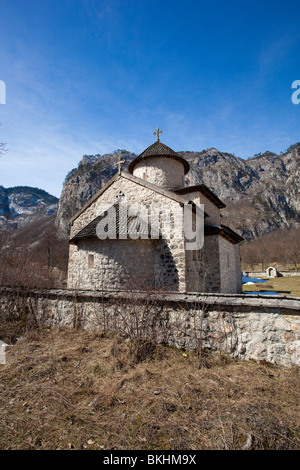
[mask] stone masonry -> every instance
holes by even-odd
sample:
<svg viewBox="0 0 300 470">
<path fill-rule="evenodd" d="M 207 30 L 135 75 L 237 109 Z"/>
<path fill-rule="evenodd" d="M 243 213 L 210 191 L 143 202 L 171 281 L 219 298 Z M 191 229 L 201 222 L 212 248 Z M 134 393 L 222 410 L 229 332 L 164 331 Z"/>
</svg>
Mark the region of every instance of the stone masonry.
<svg viewBox="0 0 300 470">
<path fill-rule="evenodd" d="M 99 290 L 104 289 L 125 290 L 155 289 L 176 292 L 207 292 L 240 293 L 242 286 L 239 247 L 240 237 L 227 227 L 221 225 L 220 210 L 225 206 L 206 186 L 183 187 L 184 178 L 189 169 L 189 164 L 171 149 L 157 141 L 132 162 L 129 167 L 130 174 L 121 172 L 111 179 L 71 220 L 68 283 L 68 288 Z M 134 239 L 130 236 L 101 239 L 97 236 L 96 225 L 107 209 L 124 207 L 133 208 L 138 204 L 142 204 L 146 209 L 150 217 L 147 236 L 139 236 Z M 184 212 L 188 204 L 191 208 L 195 224 L 197 210 L 203 206 L 205 211 L 204 246 L 196 250 L 189 250 L 184 225 Z M 156 206 L 160 210 L 159 234 L 157 238 L 151 236 L 153 225 L 151 218 Z M 165 220 L 169 220 L 169 231 L 163 230 Z"/>
<path fill-rule="evenodd" d="M 8 288 L 0 288 L 0 314 L 2 318 L 8 317 L 19 318 L 26 311 L 36 326 L 52 328 L 70 328 L 79 327 L 98 332 L 113 331 L 131 339 L 141 335 L 156 342 L 162 342 L 172 346 L 190 349 L 198 348 L 227 353 L 238 359 L 264 360 L 273 363 L 286 366 L 300 366 L 300 298 L 273 296 L 211 294 L 194 294 L 120 293 L 67 290 L 37 290 L 16 292 Z"/>
</svg>

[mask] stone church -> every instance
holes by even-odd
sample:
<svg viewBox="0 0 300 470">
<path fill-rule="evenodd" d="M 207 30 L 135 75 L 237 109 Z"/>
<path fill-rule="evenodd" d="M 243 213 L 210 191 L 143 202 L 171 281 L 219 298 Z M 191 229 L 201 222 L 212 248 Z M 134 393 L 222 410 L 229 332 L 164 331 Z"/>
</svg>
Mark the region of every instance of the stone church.
<svg viewBox="0 0 300 470">
<path fill-rule="evenodd" d="M 185 186 L 185 176 L 189 171 L 189 163 L 172 149 L 160 142 L 159 135 L 162 131 L 156 130 L 156 141 L 131 162 L 127 172 L 122 172 L 120 160 L 118 173 L 102 188 L 87 203 L 70 221 L 70 240 L 68 278 L 68 289 L 111 290 L 158 290 L 176 292 L 231 293 L 240 293 L 242 289 L 239 242 L 243 239 L 229 228 L 221 224 L 221 211 L 226 205 L 204 184 Z M 189 249 L 183 225 L 183 211 L 189 205 L 194 215 L 199 207 L 203 208 L 203 245 L 198 249 Z M 145 218 L 145 213 L 135 215 L 131 208 L 137 205 L 152 211 L 154 207 L 159 207 L 155 236 L 151 236 L 153 227 Z M 168 230 L 162 230 L 163 214 L 170 216 Z M 100 236 L 98 227 L 103 227 Z M 124 214 L 124 207 L 129 209 Z"/>
</svg>

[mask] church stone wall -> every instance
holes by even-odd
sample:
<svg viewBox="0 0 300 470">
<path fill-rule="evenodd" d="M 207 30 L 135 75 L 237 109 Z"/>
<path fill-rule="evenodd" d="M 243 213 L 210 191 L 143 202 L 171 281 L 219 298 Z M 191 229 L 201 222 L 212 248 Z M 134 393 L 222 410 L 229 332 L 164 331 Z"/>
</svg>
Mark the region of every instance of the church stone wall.
<svg viewBox="0 0 300 470">
<path fill-rule="evenodd" d="M 127 179 L 122 177 L 117 180 L 97 199 L 80 214 L 75 220 L 71 228 L 71 238 L 103 212 L 101 208 L 106 203 L 111 205 L 118 201 L 120 194 L 125 195 L 128 206 L 137 203 L 141 203 L 149 207 L 153 204 L 155 204 L 164 208 L 165 214 L 169 210 L 171 214 L 171 228 L 170 235 L 166 236 L 164 252 L 160 252 L 159 256 L 163 263 L 155 271 L 155 275 L 165 280 L 165 287 L 170 290 L 170 278 L 174 279 L 176 275 L 178 283 L 176 290 L 182 291 L 186 291 L 185 272 L 185 254 L 183 232 L 178 231 L 178 221 L 182 220 L 183 214 L 183 208 L 175 201 L 140 185 L 139 187 L 134 183 Z M 68 287 L 72 288 L 76 285 L 79 288 L 83 288 L 81 281 L 87 286 L 88 275 L 83 273 L 83 267 L 86 263 L 85 255 L 80 255 L 80 248 L 70 244 L 68 276 Z M 124 252 L 128 258 L 128 271 L 134 272 L 133 268 L 140 263 L 144 265 L 143 261 L 142 250 L 134 249 L 141 240 L 135 241 L 131 244 L 129 240 L 116 240 L 115 248 L 119 253 L 120 258 L 124 257 Z M 117 274 L 111 277 L 111 283 L 107 281 L 107 287 L 115 288 Z M 94 262 L 99 262 L 98 269 L 102 269 L 98 254 Z M 175 237 L 175 228 L 179 235 Z M 102 242 L 97 240 L 99 247 Z M 81 270 L 78 272 L 78 262 Z"/>
<path fill-rule="evenodd" d="M 234 293 L 236 294 L 241 293 L 242 289 L 241 277 L 242 275 L 240 267 L 240 263 L 239 244 L 233 244 L 224 238 L 219 236 L 220 252 L 220 261 L 221 283 L 221 293 Z"/>
<path fill-rule="evenodd" d="M 115 290 L 135 290 L 152 288 L 176 291 L 178 288 L 178 270 L 170 250 L 164 240 L 139 239 L 137 240 L 106 240 L 105 242 L 95 239 L 81 241 L 78 245 L 76 251 L 71 250 L 76 253 L 76 263 L 73 264 L 74 268 L 69 270 L 69 275 L 68 284 L 69 288 L 74 288 L 98 290 L 106 289 Z M 90 254 L 93 258 L 93 264 L 89 265 L 89 258 Z"/>
<path fill-rule="evenodd" d="M 242 286 L 240 262 L 240 252 L 238 244 L 234 245 L 222 237 L 217 235 L 205 236 L 204 243 L 204 247 L 198 251 L 186 251 L 186 288 L 187 292 L 192 292 L 215 293 L 219 292 L 231 294 L 238 294 L 242 292 Z"/>
<path fill-rule="evenodd" d="M 204 262 L 203 249 L 199 250 L 192 250 L 186 251 L 186 288 L 187 292 L 205 292 L 204 271 Z"/>
<path fill-rule="evenodd" d="M 165 189 L 173 189 L 178 188 L 184 186 L 184 167 L 181 162 L 171 158 L 165 157 L 156 157 L 152 158 L 148 158 L 143 161 L 138 162 L 135 166 L 133 171 L 133 175 L 144 180 L 157 185 L 158 186 Z"/>
<path fill-rule="evenodd" d="M 204 292 L 209 293 L 214 293 L 221 292 L 221 287 L 220 264 L 220 254 L 219 235 L 211 235 L 209 236 L 205 236 L 204 241 L 204 267 L 205 265 L 203 276 Z"/>
<path fill-rule="evenodd" d="M 235 258 L 235 264 L 236 268 L 235 272 L 236 278 L 236 287 L 237 285 L 236 293 L 238 294 L 242 293 L 242 278 L 241 261 L 240 246 L 239 244 L 235 244 L 234 246 Z"/>
<path fill-rule="evenodd" d="M 76 267 L 73 271 L 73 277 L 68 284 L 74 288 L 79 287 L 83 289 L 92 289 L 96 290 L 107 289 L 136 289 L 148 286 L 152 286 L 152 281 L 154 277 L 154 257 L 155 249 L 151 240 L 138 240 L 137 242 L 132 240 L 106 240 L 105 242 L 95 239 L 81 241 L 78 245 L 77 252 L 77 260 Z M 93 256 L 93 263 L 89 262 L 89 256 Z"/>
<path fill-rule="evenodd" d="M 204 204 L 204 211 L 210 216 L 205 219 L 205 224 L 208 225 L 215 225 L 219 226 L 221 223 L 220 213 L 220 209 L 203 195 L 201 195 L 200 202 L 202 204 Z"/>
<path fill-rule="evenodd" d="M 205 225 L 220 225 L 220 209 L 208 199 L 198 191 L 199 192 L 195 191 L 196 192 L 192 192 L 185 195 L 188 199 L 189 200 L 193 202 L 197 205 L 203 204 L 204 206 L 204 211 L 209 216 L 205 218 Z"/>
</svg>

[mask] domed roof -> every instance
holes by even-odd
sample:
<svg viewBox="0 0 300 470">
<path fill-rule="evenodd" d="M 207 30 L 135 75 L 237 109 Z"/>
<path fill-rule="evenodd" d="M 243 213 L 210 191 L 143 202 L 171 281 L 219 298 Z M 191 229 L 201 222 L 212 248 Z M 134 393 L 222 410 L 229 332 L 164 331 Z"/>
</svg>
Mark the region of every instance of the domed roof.
<svg viewBox="0 0 300 470">
<path fill-rule="evenodd" d="M 189 172 L 190 167 L 189 163 L 183 158 L 169 147 L 157 140 L 156 142 L 143 151 L 136 159 L 131 162 L 128 169 L 131 174 L 135 166 L 139 162 L 148 158 L 159 157 L 166 157 L 175 159 L 179 161 L 183 164 L 185 170 L 185 174 Z"/>
</svg>

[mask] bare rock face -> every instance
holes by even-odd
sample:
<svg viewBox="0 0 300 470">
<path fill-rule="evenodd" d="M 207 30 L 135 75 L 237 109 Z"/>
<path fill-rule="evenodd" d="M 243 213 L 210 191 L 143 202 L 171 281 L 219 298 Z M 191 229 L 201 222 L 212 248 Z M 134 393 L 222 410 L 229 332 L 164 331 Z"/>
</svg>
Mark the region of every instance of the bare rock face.
<svg viewBox="0 0 300 470">
<path fill-rule="evenodd" d="M 269 152 L 244 160 L 227 153 L 220 152 L 214 148 L 199 153 L 191 152 L 180 153 L 190 162 L 193 175 L 191 184 L 204 183 L 220 197 L 227 205 L 223 212 L 223 223 L 227 224 L 247 239 L 262 235 L 278 228 L 300 226 L 300 143 L 290 147 L 286 152 L 279 155 Z"/>
<path fill-rule="evenodd" d="M 40 217 L 46 217 L 55 213 L 56 213 L 58 206 L 58 199 L 55 197 L 40 189 L 25 186 L 19 187 L 5 188 L 1 186 L 0 189 L 0 226 L 5 226 L 6 229 L 15 229 L 24 224 Z"/>
<path fill-rule="evenodd" d="M 221 152 L 214 148 L 197 152 L 177 152 L 190 163 L 191 184 L 206 184 L 227 206 L 223 211 L 223 217 L 222 222 L 235 230 L 241 235 L 247 239 L 262 235 L 278 228 L 300 226 L 300 142 L 290 147 L 286 152 L 279 155 L 270 152 L 266 152 L 245 160 L 229 153 Z M 126 171 L 129 163 L 137 156 L 133 153 L 123 150 L 118 150 L 111 154 L 91 156 L 84 156 L 77 167 L 67 175 L 60 200 L 56 222 L 60 229 L 62 234 L 67 235 L 69 230 L 68 221 L 92 196 L 112 178 L 117 171 L 119 158 L 124 161 L 122 165 L 122 171 Z M 190 185 L 188 176 L 185 184 Z"/>
</svg>

